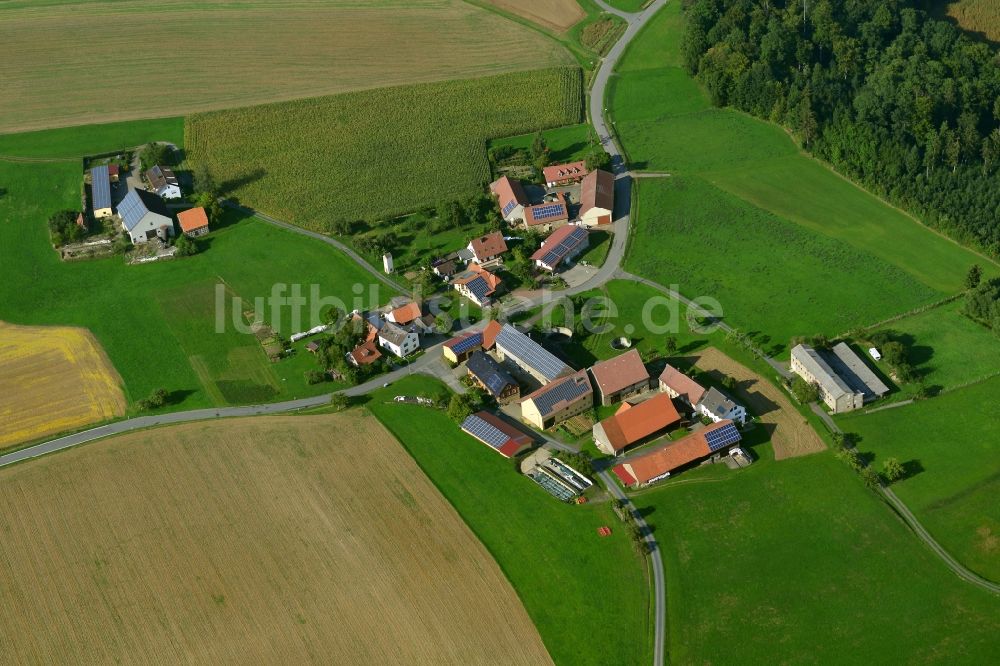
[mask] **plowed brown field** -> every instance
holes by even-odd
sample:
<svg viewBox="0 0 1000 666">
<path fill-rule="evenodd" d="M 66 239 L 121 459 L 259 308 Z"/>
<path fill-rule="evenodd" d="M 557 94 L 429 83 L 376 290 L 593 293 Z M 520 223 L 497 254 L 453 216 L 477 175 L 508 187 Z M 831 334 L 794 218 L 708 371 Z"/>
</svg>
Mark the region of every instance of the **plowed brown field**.
<svg viewBox="0 0 1000 666">
<path fill-rule="evenodd" d="M 587 15 L 576 0 L 486 0 L 501 9 L 528 19 L 542 26 L 561 32 L 569 29 Z"/>
<path fill-rule="evenodd" d="M 85 328 L 16 326 L 0 322 L 0 449 L 121 415 L 125 412 L 126 402 L 121 387 L 122 381 L 96 339 Z"/>
<path fill-rule="evenodd" d="M 490 555 L 402 448 L 374 417 L 356 410 L 343 415 L 264 417 L 185 425 L 129 434 L 0 471 L 0 607 L 4 660 L 11 663 L 146 663 L 540 664 L 552 662 L 516 594 Z"/>
</svg>

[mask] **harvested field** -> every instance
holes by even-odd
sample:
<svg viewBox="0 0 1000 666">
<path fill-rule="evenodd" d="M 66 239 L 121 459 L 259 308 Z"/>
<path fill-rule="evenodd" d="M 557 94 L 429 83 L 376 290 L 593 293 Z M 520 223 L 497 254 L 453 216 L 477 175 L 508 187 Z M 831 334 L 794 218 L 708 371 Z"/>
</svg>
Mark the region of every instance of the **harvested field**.
<svg viewBox="0 0 1000 666">
<path fill-rule="evenodd" d="M 0 449 L 17 444 L 73 429 L 124 414 L 126 405 L 121 379 L 99 344 L 89 331 L 80 328 L 16 326 L 0 322 Z"/>
<path fill-rule="evenodd" d="M 524 17 L 541 26 L 561 32 L 567 30 L 586 16 L 586 14 L 576 0 L 487 0 L 490 4 L 508 12 Z"/>
<path fill-rule="evenodd" d="M 0 97 L 0 132 L 173 115 L 384 86 L 462 78 L 569 63 L 571 58 L 562 46 L 527 28 L 482 8 L 457 0 L 293 0 L 281 2 L 208 0 L 196 3 L 185 0 L 164 0 L 153 4 L 131 0 L 106 3 L 72 0 L 46 3 L 0 2 L 0 42 L 5 46 L 0 68 L 5 94 Z M 142 35 L 141 45 L 129 36 Z M 572 0 L 555 3 L 576 6 Z"/>
<path fill-rule="evenodd" d="M 334 661 L 338 663 L 551 663 L 538 634 L 508 581 L 479 541 L 391 435 L 367 412 L 354 411 L 341 415 L 242 419 L 180 426 L 131 434 L 0 471 L 0 573 L 6 660 L 15 663 L 106 663 L 134 661 L 139 654 L 156 663 L 301 663 Z"/>
<path fill-rule="evenodd" d="M 710 374 L 717 373 L 735 378 L 738 384 L 735 397 L 744 403 L 748 410 L 759 417 L 760 422 L 770 435 L 776 460 L 807 455 L 824 450 L 825 445 L 812 428 L 797 411 L 783 392 L 757 374 L 715 348 L 709 348 L 692 356 L 698 368 Z"/>
<path fill-rule="evenodd" d="M 992 41 L 996 42 L 1000 41 L 1000 0 L 950 0 L 942 4 L 946 6 L 947 15 L 956 21 L 963 29 L 973 32 L 982 34 Z"/>
</svg>

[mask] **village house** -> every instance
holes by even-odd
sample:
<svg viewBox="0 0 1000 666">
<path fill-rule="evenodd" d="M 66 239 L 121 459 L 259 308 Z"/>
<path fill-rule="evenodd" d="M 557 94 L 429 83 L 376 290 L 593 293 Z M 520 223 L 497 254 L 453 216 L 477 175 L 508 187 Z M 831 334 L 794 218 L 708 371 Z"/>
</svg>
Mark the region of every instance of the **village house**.
<svg viewBox="0 0 1000 666">
<path fill-rule="evenodd" d="M 650 385 L 650 376 L 637 349 L 632 349 L 614 358 L 596 363 L 589 369 L 597 395 L 597 402 L 602 405 L 608 405 L 623 401 L 627 398 L 646 391 Z"/>
<path fill-rule="evenodd" d="M 568 419 L 588 411 L 593 408 L 593 390 L 586 371 L 582 370 L 569 376 L 553 381 L 530 394 L 521 402 L 521 411 L 522 419 L 540 429 L 548 429 Z"/>
<path fill-rule="evenodd" d="M 388 320 L 378 332 L 378 341 L 380 346 L 399 358 L 403 358 L 419 350 L 419 336 L 413 327 L 405 328 Z"/>
<path fill-rule="evenodd" d="M 560 265 L 573 259 L 589 247 L 589 232 L 584 228 L 572 225 L 567 225 L 556 230 L 546 239 L 542 243 L 541 247 L 531 256 L 534 266 L 553 273 Z"/>
<path fill-rule="evenodd" d="M 348 362 L 355 367 L 360 367 L 368 365 L 377 361 L 383 356 L 373 341 L 365 341 L 348 353 Z"/>
<path fill-rule="evenodd" d="M 546 232 L 565 225 L 569 219 L 567 204 L 562 200 L 525 207 L 524 212 L 524 224 L 526 228 Z"/>
<path fill-rule="evenodd" d="M 580 182 L 588 173 L 585 160 L 574 162 L 547 166 L 542 169 L 544 179 L 547 187 L 550 188 L 569 185 Z"/>
<path fill-rule="evenodd" d="M 517 400 L 520 396 L 520 388 L 517 382 L 491 357 L 483 351 L 475 351 L 469 356 L 466 366 L 468 376 L 472 378 L 477 385 L 485 391 L 499 404 L 503 405 Z"/>
<path fill-rule="evenodd" d="M 439 259 L 434 261 L 432 265 L 432 272 L 446 281 L 455 275 L 459 267 L 456 253 L 451 256 Z"/>
<path fill-rule="evenodd" d="M 584 226 L 590 227 L 612 223 L 613 214 L 615 177 L 612 173 L 601 170 L 592 171 L 583 179 L 581 187 L 581 205 L 579 213 L 579 219 Z"/>
<path fill-rule="evenodd" d="M 633 405 L 627 402 L 622 404 L 615 414 L 594 425 L 593 434 L 595 444 L 599 450 L 610 455 L 617 455 L 626 449 L 671 426 L 679 423 L 681 419 L 670 397 L 663 393 L 658 393 L 653 397 Z"/>
<path fill-rule="evenodd" d="M 696 412 L 714 422 L 718 422 L 726 419 L 745 425 L 747 417 L 746 409 L 713 387 L 710 387 L 696 404 Z"/>
<path fill-rule="evenodd" d="M 732 450 L 741 440 L 740 433 L 732 421 L 725 420 L 705 427 L 677 441 L 668 443 L 630 458 L 615 466 L 612 471 L 626 487 L 637 488 L 646 486 L 668 477 L 677 470 L 721 452 L 726 449 Z"/>
<path fill-rule="evenodd" d="M 174 235 L 173 221 L 162 199 L 153 193 L 142 190 L 134 189 L 129 192 L 118 206 L 118 213 L 121 218 L 123 228 L 135 245 L 157 238 L 165 240 Z"/>
<path fill-rule="evenodd" d="M 422 313 L 421 305 L 413 301 L 411 301 L 403 305 L 390 310 L 386 317 L 387 321 L 403 326 L 411 324 L 421 317 Z"/>
<path fill-rule="evenodd" d="M 95 219 L 99 219 L 110 217 L 113 213 L 110 187 L 109 170 L 107 165 L 101 165 L 90 168 L 91 190 L 91 200 L 93 215 Z"/>
<path fill-rule="evenodd" d="M 177 214 L 177 220 L 183 234 L 189 237 L 196 237 L 204 235 L 209 232 L 209 224 L 207 214 L 203 207 L 197 207 L 182 211 Z"/>
<path fill-rule="evenodd" d="M 545 384 L 574 373 L 575 371 L 556 357 L 535 341 L 509 324 L 503 324 L 499 331 L 495 335 L 495 344 L 496 352 L 500 360 L 509 363 L 541 383 Z"/>
<path fill-rule="evenodd" d="M 502 254 L 508 250 L 503 234 L 499 231 L 495 231 L 480 237 L 472 239 L 467 246 L 468 251 L 471 253 L 472 261 L 481 265 L 486 265 L 500 260 Z"/>
<path fill-rule="evenodd" d="M 460 426 L 463 431 L 507 458 L 515 456 L 533 445 L 533 437 L 497 416 L 486 411 L 481 411 L 467 417 Z"/>
<path fill-rule="evenodd" d="M 490 184 L 490 190 L 497 199 L 501 214 L 504 220 L 510 223 L 523 219 L 525 206 L 530 203 L 520 182 L 504 176 Z"/>
<path fill-rule="evenodd" d="M 483 347 L 483 332 L 476 332 L 455 337 L 442 344 L 442 355 L 444 359 L 453 364 L 458 364 L 464 361 L 474 352 L 481 350 Z"/>
<path fill-rule="evenodd" d="M 167 167 L 163 167 L 155 165 L 144 173 L 150 185 L 150 189 L 159 196 L 165 199 L 173 199 L 180 198 L 182 194 L 178 181 L 172 170 Z"/>
<path fill-rule="evenodd" d="M 701 400 L 706 390 L 698 383 L 673 366 L 667 364 L 659 379 L 660 390 L 673 398 L 679 399 L 693 409 Z"/>
<path fill-rule="evenodd" d="M 501 278 L 478 264 L 472 262 L 466 270 L 454 276 L 452 283 L 455 290 L 481 307 L 486 307 L 491 305 L 502 282 Z"/>
</svg>

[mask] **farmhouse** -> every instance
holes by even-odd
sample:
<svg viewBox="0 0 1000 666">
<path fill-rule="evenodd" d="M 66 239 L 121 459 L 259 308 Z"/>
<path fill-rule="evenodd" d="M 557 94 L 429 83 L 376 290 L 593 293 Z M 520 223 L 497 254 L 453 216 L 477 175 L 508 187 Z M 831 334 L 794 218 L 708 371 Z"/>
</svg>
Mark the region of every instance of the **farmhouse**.
<svg viewBox="0 0 1000 666">
<path fill-rule="evenodd" d="M 481 350 L 483 347 L 483 333 L 477 332 L 455 337 L 442 344 L 442 354 L 444 358 L 452 363 L 457 364 L 463 362 L 474 352 Z"/>
<path fill-rule="evenodd" d="M 491 357 L 483 351 L 476 351 L 471 354 L 467 362 L 467 373 L 475 382 L 500 404 L 505 404 L 517 400 L 520 396 L 520 389 L 518 383 Z"/>
<path fill-rule="evenodd" d="M 675 442 L 668 443 L 629 459 L 611 469 L 625 485 L 634 488 L 648 485 L 668 477 L 676 470 L 713 455 L 738 443 L 742 438 L 732 421 L 722 421 L 701 429 Z"/>
<path fill-rule="evenodd" d="M 589 244 L 589 232 L 584 228 L 572 225 L 568 225 L 558 229 L 542 242 L 541 247 L 531 257 L 536 267 L 553 272 L 563 263 L 573 259 L 586 249 Z"/>
<path fill-rule="evenodd" d="M 575 371 L 532 339 L 509 324 L 504 324 L 495 337 L 496 352 L 500 360 L 510 363 L 543 384 L 570 375 Z"/>
<path fill-rule="evenodd" d="M 522 418 L 539 429 L 548 429 L 572 417 L 587 411 L 593 407 L 593 390 L 586 371 L 582 370 L 572 375 L 556 380 L 528 395 L 521 403 Z"/>
<path fill-rule="evenodd" d="M 473 262 L 466 270 L 456 275 L 452 283 L 456 291 L 481 307 L 485 307 L 491 304 L 502 281 L 499 276 Z"/>
<path fill-rule="evenodd" d="M 118 211 L 124 230 L 135 244 L 143 243 L 158 237 L 165 239 L 174 235 L 172 220 L 162 199 L 157 195 L 147 191 L 134 189 L 130 191 L 118 206 Z"/>
<path fill-rule="evenodd" d="M 623 401 L 627 398 L 643 392 L 649 389 L 650 381 L 650 376 L 637 349 L 633 349 L 614 358 L 594 364 L 589 370 L 597 393 L 599 405 L 608 405 Z"/>
<path fill-rule="evenodd" d="M 501 215 L 506 222 L 523 219 L 524 208 L 528 203 L 528 199 L 519 181 L 512 180 L 505 175 L 490 185 L 491 192 L 497 197 Z"/>
<path fill-rule="evenodd" d="M 111 198 L 109 170 L 107 165 L 100 165 L 90 169 L 91 183 L 91 198 L 93 215 L 95 219 L 99 219 L 108 217 L 112 215 L 112 202 Z"/>
<path fill-rule="evenodd" d="M 582 181 L 581 190 L 581 206 L 578 214 L 582 225 L 589 227 L 612 223 L 613 215 L 615 177 L 611 173 L 601 170 L 591 171 Z"/>
<path fill-rule="evenodd" d="M 668 363 L 659 378 L 660 390 L 673 398 L 678 398 L 692 408 L 699 403 L 705 393 L 705 389 L 692 379 Z"/>
<path fill-rule="evenodd" d="M 828 363 L 827 356 L 807 345 L 800 344 L 792 349 L 790 369 L 805 381 L 816 386 L 821 399 L 833 413 L 839 413 L 856 410 L 862 407 L 865 401 L 865 393 L 852 388 Z"/>
<path fill-rule="evenodd" d="M 594 425 L 593 435 L 596 446 L 603 452 L 612 455 L 617 455 L 627 448 L 671 426 L 680 422 L 680 417 L 670 397 L 663 393 L 658 393 L 654 397 L 634 405 L 624 402 L 615 414 Z"/>
<path fill-rule="evenodd" d="M 507 251 L 507 246 L 504 238 L 501 232 L 497 231 L 474 239 L 469 242 L 467 248 L 471 255 L 474 262 L 481 265 L 485 265 L 499 260 L 501 255 Z"/>
<path fill-rule="evenodd" d="M 524 222 L 526 227 L 543 231 L 549 231 L 565 224 L 569 219 L 568 207 L 564 201 L 555 201 L 527 207 L 524 210 Z"/>
<path fill-rule="evenodd" d="M 145 172 L 145 176 L 150 185 L 151 189 L 159 196 L 166 199 L 171 199 L 180 198 L 182 194 L 178 181 L 172 170 L 167 167 L 162 167 L 155 165 Z"/>
<path fill-rule="evenodd" d="M 189 237 L 196 237 L 209 233 L 209 224 L 207 214 L 203 207 L 196 207 L 177 213 L 177 219 L 180 227 L 183 234 Z"/>
<path fill-rule="evenodd" d="M 708 418 L 714 422 L 717 422 L 728 419 L 745 426 L 747 415 L 745 408 L 735 402 L 713 387 L 710 387 L 696 404 L 696 413 Z"/>
<path fill-rule="evenodd" d="M 533 442 L 532 436 L 520 430 L 511 424 L 493 414 L 486 411 L 481 411 L 468 417 L 461 424 L 462 430 L 507 458 L 515 456 L 524 450 L 532 446 Z"/>
<path fill-rule="evenodd" d="M 569 185 L 579 182 L 586 176 L 588 172 L 585 161 L 579 161 L 570 163 L 547 166 L 542 169 L 546 186 L 550 188 Z"/>
<path fill-rule="evenodd" d="M 416 331 L 411 328 L 409 329 L 404 328 L 392 322 L 386 322 L 378 332 L 378 340 L 381 347 L 388 350 L 397 357 L 403 358 L 415 352 L 419 347 L 419 337 Z"/>
</svg>

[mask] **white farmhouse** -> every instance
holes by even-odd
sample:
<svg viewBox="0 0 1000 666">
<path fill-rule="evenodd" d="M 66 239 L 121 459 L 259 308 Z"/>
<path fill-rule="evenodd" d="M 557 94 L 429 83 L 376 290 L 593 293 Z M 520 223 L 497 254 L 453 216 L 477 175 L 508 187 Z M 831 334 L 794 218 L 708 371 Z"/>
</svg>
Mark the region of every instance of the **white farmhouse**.
<svg viewBox="0 0 1000 666">
<path fill-rule="evenodd" d="M 412 328 L 404 328 L 392 322 L 386 321 L 378 333 L 379 345 L 401 359 L 419 350 L 419 334 Z"/>
<path fill-rule="evenodd" d="M 146 177 L 149 182 L 152 189 L 157 195 L 166 199 L 171 199 L 180 198 L 182 194 L 177 178 L 170 168 L 155 165 L 145 173 Z"/>
<path fill-rule="evenodd" d="M 731 420 L 737 422 L 741 425 L 745 425 L 747 414 L 746 409 L 729 398 L 713 387 L 710 387 L 704 394 L 696 406 L 696 412 L 717 423 L 724 420 Z"/>
</svg>

